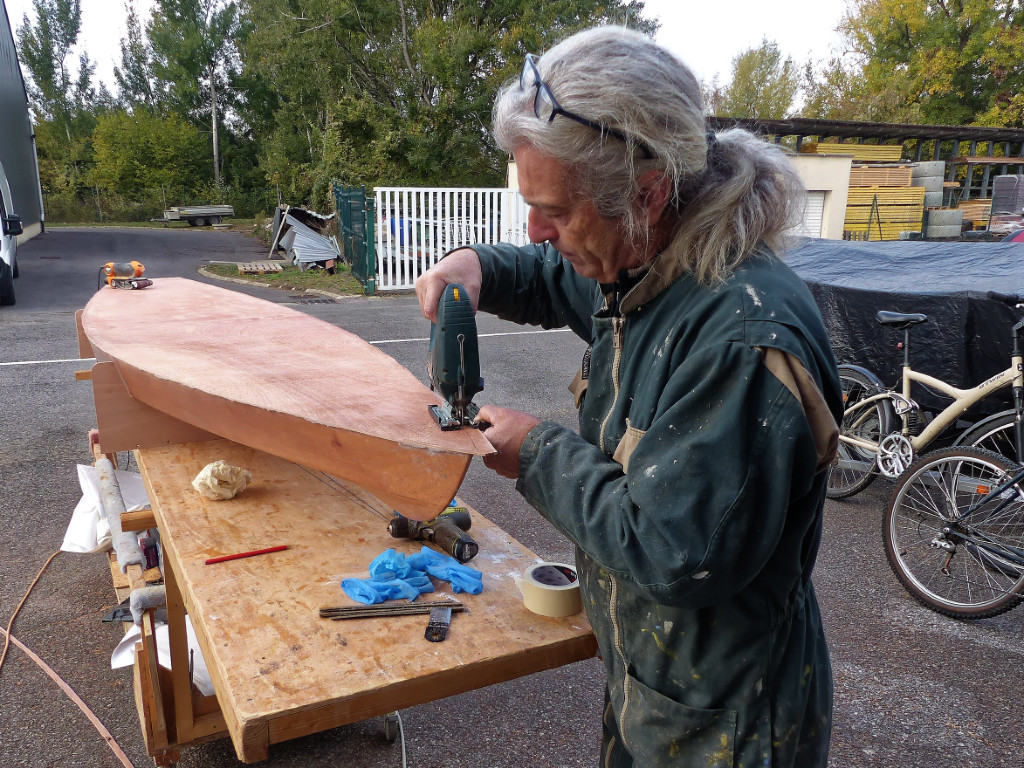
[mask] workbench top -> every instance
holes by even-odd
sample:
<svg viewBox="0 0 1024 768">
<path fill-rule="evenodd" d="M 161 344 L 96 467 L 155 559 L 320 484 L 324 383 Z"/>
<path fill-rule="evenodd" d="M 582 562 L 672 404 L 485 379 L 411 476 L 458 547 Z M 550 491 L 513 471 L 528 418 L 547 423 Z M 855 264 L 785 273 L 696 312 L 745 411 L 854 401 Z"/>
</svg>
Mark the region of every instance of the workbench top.
<svg viewBox="0 0 1024 768">
<path fill-rule="evenodd" d="M 452 595 L 449 583 L 433 580 L 437 591 L 420 597 L 421 601 L 456 597 L 468 608 L 453 615 L 447 640 L 434 644 L 423 638 L 428 616 L 331 621 L 317 616 L 321 606 L 355 605 L 340 588 L 342 578 L 367 578 L 369 562 L 389 547 L 412 555 L 422 543 L 391 538 L 386 529 L 392 511 L 358 487 L 233 442 L 218 440 L 137 451 L 139 465 L 148 489 L 164 549 L 165 566 L 172 568 L 203 652 L 238 758 L 249 763 L 267 757 L 268 745 L 594 656 L 597 646 L 584 613 L 558 620 L 528 612 L 512 579 L 539 558 L 474 510 L 470 532 L 481 548 L 469 565 L 482 571 L 484 589 L 480 595 Z M 251 471 L 255 482 L 235 499 L 211 502 L 192 489 L 191 481 L 205 465 L 218 459 Z M 281 545 L 289 550 L 209 565 L 206 558 Z"/>
</svg>

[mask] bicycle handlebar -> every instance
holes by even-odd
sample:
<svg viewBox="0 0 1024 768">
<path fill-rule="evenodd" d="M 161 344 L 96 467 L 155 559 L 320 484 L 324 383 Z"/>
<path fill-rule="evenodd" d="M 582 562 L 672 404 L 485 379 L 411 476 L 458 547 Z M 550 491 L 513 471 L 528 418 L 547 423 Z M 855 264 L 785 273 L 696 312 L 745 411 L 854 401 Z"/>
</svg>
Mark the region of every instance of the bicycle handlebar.
<svg viewBox="0 0 1024 768">
<path fill-rule="evenodd" d="M 993 300 L 1001 302 L 1014 307 L 1019 305 L 1024 304 L 1024 296 L 1016 294 L 1006 294 L 993 291 L 986 292 L 986 297 Z"/>
</svg>

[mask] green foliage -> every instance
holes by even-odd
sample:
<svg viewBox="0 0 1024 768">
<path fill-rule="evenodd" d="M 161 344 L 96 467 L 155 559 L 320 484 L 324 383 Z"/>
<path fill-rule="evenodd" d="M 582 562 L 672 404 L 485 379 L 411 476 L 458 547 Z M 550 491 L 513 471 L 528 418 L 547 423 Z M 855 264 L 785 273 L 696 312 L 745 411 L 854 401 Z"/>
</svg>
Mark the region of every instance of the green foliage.
<svg viewBox="0 0 1024 768">
<path fill-rule="evenodd" d="M 237 53 L 234 40 L 240 33 L 237 4 L 222 0 L 157 0 L 147 31 L 152 56 L 151 65 L 156 88 L 165 104 L 175 112 L 210 130 L 212 139 L 213 174 L 218 187 L 221 179 L 219 121 L 236 97 L 229 87 L 236 73 Z"/>
<path fill-rule="evenodd" d="M 18 33 L 36 111 L 40 170 L 49 210 L 79 220 L 117 215 L 139 218 L 155 215 L 166 205 L 224 200 L 245 213 L 270 210 L 279 200 L 329 210 L 331 178 L 364 185 L 502 185 L 506 159 L 489 136 L 490 111 L 499 85 L 518 75 L 525 52 L 541 52 L 575 30 L 603 23 L 622 23 L 652 34 L 657 25 L 643 19 L 640 0 L 391 0 L 156 0 L 151 19 L 143 28 L 132 0 L 127 3 L 128 23 L 115 73 L 118 95 L 92 85 L 94 66 L 83 57 L 75 68 L 72 58 L 81 26 L 80 0 L 35 0 L 37 24 L 25 23 Z"/>
<path fill-rule="evenodd" d="M 81 26 L 80 0 L 33 0 L 33 7 L 36 13 L 36 24 L 32 24 L 26 15 L 17 31 L 20 58 L 31 75 L 31 96 L 40 118 L 63 121 L 66 125 L 74 119 L 75 113 L 87 105 L 90 99 L 91 78 L 94 68 L 84 54 L 80 60 L 80 72 L 77 78 L 73 77 L 68 65 L 68 60 L 79 37 Z"/>
<path fill-rule="evenodd" d="M 128 15 L 126 24 L 128 37 L 120 41 L 121 65 L 114 68 L 114 75 L 118 85 L 122 105 L 129 110 L 147 109 L 156 112 L 158 104 L 152 78 L 151 52 L 143 36 L 143 31 L 134 4 L 130 1 L 125 5 Z"/>
<path fill-rule="evenodd" d="M 1023 126 L 1021 94 L 1024 89 L 1024 11 L 1019 0 L 853 0 L 840 28 L 856 58 L 850 73 L 861 81 L 856 85 L 856 111 L 847 118 L 896 122 L 907 121 L 954 125 L 984 124 Z"/>
<path fill-rule="evenodd" d="M 93 134 L 95 165 L 90 174 L 90 180 L 101 189 L 121 193 L 133 193 L 152 186 L 195 188 L 204 181 L 206 143 L 199 131 L 174 114 L 160 118 L 142 110 L 135 114 L 119 111 L 100 116 Z"/>
<path fill-rule="evenodd" d="M 715 79 L 710 87 L 705 89 L 705 97 L 709 110 L 716 115 L 741 118 L 781 119 L 789 115 L 800 87 L 800 75 L 797 67 L 791 57 L 783 58 L 777 44 L 764 38 L 759 47 L 746 50 L 732 60 L 732 81 L 724 88 L 719 88 Z"/>
<path fill-rule="evenodd" d="M 584 0 L 468 2 L 464 0 L 397 0 L 393 3 L 349 0 L 249 0 L 247 22 L 252 28 L 241 54 L 247 68 L 275 85 L 281 103 L 262 157 L 269 178 L 295 199 L 312 198 L 314 205 L 326 204 L 329 193 L 327 179 L 339 178 L 356 185 L 493 185 L 503 183 L 505 157 L 494 145 L 487 131 L 494 97 L 502 82 L 518 74 L 525 52 L 541 51 L 572 31 L 601 22 L 627 23 L 652 33 L 654 26 L 638 17 L 643 4 Z"/>
</svg>

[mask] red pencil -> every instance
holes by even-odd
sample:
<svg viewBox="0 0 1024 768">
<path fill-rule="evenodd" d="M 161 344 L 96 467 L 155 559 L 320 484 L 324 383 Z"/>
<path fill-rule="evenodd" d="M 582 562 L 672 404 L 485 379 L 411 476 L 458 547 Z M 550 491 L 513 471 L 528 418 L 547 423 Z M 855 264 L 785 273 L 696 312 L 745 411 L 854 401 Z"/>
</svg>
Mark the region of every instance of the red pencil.
<svg viewBox="0 0 1024 768">
<path fill-rule="evenodd" d="M 221 556 L 207 559 L 204 563 L 208 565 L 238 559 L 275 552 L 286 550 L 289 548 L 288 545 L 279 545 L 272 547 L 234 554 Z"/>
</svg>

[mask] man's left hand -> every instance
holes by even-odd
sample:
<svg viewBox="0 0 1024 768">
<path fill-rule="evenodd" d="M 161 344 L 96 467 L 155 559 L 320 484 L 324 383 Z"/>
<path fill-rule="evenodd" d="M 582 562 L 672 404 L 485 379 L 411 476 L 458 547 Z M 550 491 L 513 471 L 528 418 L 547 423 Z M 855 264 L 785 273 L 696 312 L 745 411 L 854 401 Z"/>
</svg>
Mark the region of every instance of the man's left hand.
<svg viewBox="0 0 1024 768">
<path fill-rule="evenodd" d="M 520 450 L 526 435 L 542 421 L 533 415 L 492 405 L 483 405 L 480 410 L 477 421 L 490 423 L 483 433 L 498 453 L 483 456 L 484 465 L 503 476 L 514 479 L 519 477 L 519 458 Z"/>
</svg>

